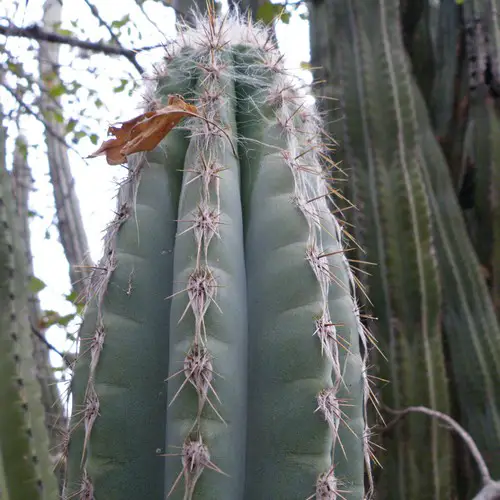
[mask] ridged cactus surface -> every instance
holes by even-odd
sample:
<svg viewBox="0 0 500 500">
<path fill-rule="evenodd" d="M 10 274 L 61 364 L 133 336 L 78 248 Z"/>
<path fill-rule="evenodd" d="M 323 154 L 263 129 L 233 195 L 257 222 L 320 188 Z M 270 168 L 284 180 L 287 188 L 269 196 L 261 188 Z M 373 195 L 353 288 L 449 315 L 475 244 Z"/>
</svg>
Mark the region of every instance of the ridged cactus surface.
<svg viewBox="0 0 500 500">
<path fill-rule="evenodd" d="M 481 81 L 468 100 L 461 100 L 464 89 L 467 96 L 467 77 L 462 60 L 451 63 L 450 54 L 463 57 L 462 44 L 454 45 L 461 32 L 453 34 L 453 18 L 475 19 L 475 28 L 489 27 L 490 42 L 497 33 L 491 14 L 493 1 L 465 2 L 463 9 L 445 0 L 439 3 L 366 0 L 337 0 L 331 4 L 330 14 L 337 36 L 330 47 L 340 70 L 338 78 L 342 116 L 336 125 L 334 114 L 330 114 L 330 133 L 339 138 L 342 147 L 335 155 L 349 175 L 348 196 L 358 209 L 348 211 L 357 239 L 364 251 L 362 257 L 378 267 L 363 266 L 361 275 L 373 303 L 366 305 L 378 319 L 373 330 L 386 359 L 376 359 L 377 373 L 389 383 L 379 385 L 382 404 L 400 410 L 416 401 L 454 416 L 471 434 L 496 478 L 498 474 L 499 387 L 500 333 L 483 272 L 466 229 L 455 186 L 462 184 L 461 148 L 474 152 L 477 172 L 475 211 L 483 210 L 481 244 L 488 243 L 487 232 L 495 239 L 496 151 L 495 135 L 496 111 L 484 83 L 485 53 L 477 35 L 467 49 L 474 67 L 470 73 Z M 376 487 L 378 498 L 447 498 L 462 494 L 463 456 L 452 448 L 449 436 L 436 424 L 414 414 L 406 424 L 401 423 L 381 433 L 380 460 L 384 468 L 377 475 Z M 442 73 L 445 64 L 453 71 L 449 77 L 457 97 L 444 99 L 448 83 Z M 469 141 L 465 146 L 460 143 L 464 135 L 467 105 L 469 105 Z M 437 62 L 431 67 L 424 64 L 430 50 Z M 487 264 L 497 265 L 493 247 Z M 429 49 L 429 37 L 435 47 Z"/>
<path fill-rule="evenodd" d="M 345 254 L 343 229 L 330 211 L 328 179 L 332 176 L 318 116 L 285 68 L 268 32 L 234 17 L 216 19 L 209 14 L 167 46 L 164 63 L 158 67 L 147 95 L 148 111 L 165 105 L 173 94 L 197 107 L 199 113 L 171 132 L 153 152 L 129 156 L 129 177 L 120 189 L 117 216 L 108 229 L 104 258 L 94 273 L 90 289 L 94 299 L 85 316 L 73 387 L 74 414 L 69 444 L 66 495 L 109 500 L 170 498 L 228 500 L 365 498 L 364 473 L 370 470 L 365 412 L 368 389 L 366 381 L 366 338 L 359 319 L 353 276 Z"/>
<path fill-rule="evenodd" d="M 24 243 L 20 236 L 20 228 L 13 199 L 11 178 L 5 163 L 5 132 L 0 123 L 0 403 L 0 498 L 11 500 L 55 500 L 58 496 L 58 489 L 49 451 L 49 437 L 46 425 L 40 385 L 36 375 L 36 366 L 33 357 L 33 343 L 29 318 L 25 253 Z"/>
<path fill-rule="evenodd" d="M 349 175 L 349 195 L 358 210 L 351 210 L 356 237 L 366 254 L 362 257 L 377 266 L 363 266 L 364 278 L 372 304 L 371 308 L 378 319 L 374 326 L 381 351 L 387 358 L 379 357 L 377 365 L 378 376 L 389 382 L 381 385 L 381 397 L 384 404 L 392 408 L 402 408 L 417 403 L 449 412 L 449 400 L 440 321 L 440 310 L 443 299 L 433 240 L 430 206 L 422 173 L 423 156 L 419 142 L 413 87 L 402 39 L 397 28 L 400 14 L 398 1 L 337 0 L 331 7 L 337 34 L 337 55 L 342 86 L 341 102 L 344 113 L 343 165 Z M 437 423 L 412 415 L 407 422 L 383 434 L 380 444 L 385 451 L 379 455 L 382 468 L 377 485 L 378 498 L 448 498 L 452 497 L 451 480 L 451 444 L 449 436 Z"/>
</svg>

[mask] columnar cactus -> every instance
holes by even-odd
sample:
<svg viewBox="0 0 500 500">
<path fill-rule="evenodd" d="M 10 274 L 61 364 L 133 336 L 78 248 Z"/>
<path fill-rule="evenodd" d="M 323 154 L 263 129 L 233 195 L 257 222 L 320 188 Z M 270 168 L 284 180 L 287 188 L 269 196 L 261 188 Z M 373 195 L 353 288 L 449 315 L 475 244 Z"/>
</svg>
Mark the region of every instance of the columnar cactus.
<svg viewBox="0 0 500 500">
<path fill-rule="evenodd" d="M 329 180 L 331 175 L 319 117 L 283 66 L 282 58 L 265 30 L 236 18 L 216 19 L 210 15 L 182 33 L 166 50 L 165 59 L 152 79 L 147 98 L 148 111 L 164 106 L 171 95 L 180 95 L 200 113 L 172 131 L 153 152 L 130 155 L 128 180 L 120 188 L 117 214 L 107 233 L 104 257 L 90 284 L 94 299 L 85 316 L 73 386 L 74 415 L 69 442 L 66 496 L 112 500 L 173 498 L 232 500 L 365 498 L 364 475 L 370 464 L 365 412 L 368 393 L 365 359 L 368 341 L 360 323 L 353 277 L 345 254 L 343 229 L 331 212 Z"/>
<path fill-rule="evenodd" d="M 53 470 L 49 447 L 49 437 L 46 425 L 40 385 L 36 375 L 36 367 L 33 355 L 33 344 L 27 296 L 27 281 L 24 243 L 20 236 L 20 227 L 17 219 L 10 176 L 5 165 L 5 139 L 4 130 L 0 125 L 0 399 L 1 403 L 0 418 L 0 498 L 8 500 L 55 500 L 59 495 L 57 482 Z"/>
<path fill-rule="evenodd" d="M 381 377 L 390 382 L 382 387 L 381 396 L 384 403 L 392 408 L 402 408 L 414 404 L 420 404 L 449 413 L 449 399 L 440 315 L 443 300 L 432 231 L 431 209 L 422 172 L 422 153 L 419 140 L 413 84 L 399 29 L 400 8 L 399 1 L 391 0 L 381 3 L 376 0 L 338 0 L 331 5 L 331 18 L 335 19 L 337 47 L 336 55 L 341 81 L 340 101 L 345 118 L 340 125 L 343 129 L 343 163 L 350 173 L 349 194 L 359 211 L 351 211 L 357 239 L 367 253 L 367 259 L 378 265 L 367 270 L 363 265 L 364 278 L 373 301 L 373 314 L 379 318 L 375 326 L 381 349 L 389 360 L 380 359 L 377 368 Z M 376 491 L 383 498 L 407 499 L 448 498 L 453 497 L 452 481 L 451 441 L 449 435 L 435 422 L 412 416 L 402 425 L 383 435 L 381 461 L 383 467 Z"/>
<path fill-rule="evenodd" d="M 400 410 L 416 402 L 454 416 L 471 433 L 494 477 L 499 475 L 500 411 L 500 329 L 479 262 L 467 233 L 455 188 L 462 184 L 466 162 L 476 173 L 476 200 L 471 204 L 479 218 L 478 233 L 492 280 L 498 263 L 495 254 L 497 182 L 499 164 L 497 104 L 494 100 L 499 50 L 494 1 L 466 1 L 460 8 L 454 0 L 440 2 L 387 0 L 336 0 L 324 5 L 329 30 L 334 29 L 335 37 L 324 37 L 332 66 L 323 65 L 316 50 L 314 65 L 335 69 L 325 76 L 342 113 L 341 119 L 330 110 L 329 131 L 342 145 L 334 155 L 349 173 L 348 196 L 358 209 L 349 211 L 357 240 L 365 252 L 362 257 L 378 266 L 362 269 L 377 320 L 375 335 L 387 360 L 376 362 L 381 377 L 388 380 L 379 393 L 384 405 Z M 403 425 L 393 426 L 381 435 L 380 461 L 384 467 L 376 481 L 377 494 L 384 499 L 450 498 L 464 493 L 471 483 L 458 465 L 465 454 L 455 453 L 448 436 L 436 425 L 415 415 Z M 460 21 L 466 20 L 470 83 L 467 77 Z M 323 24 L 317 13 L 311 16 L 313 33 Z M 467 145 L 460 144 L 467 127 Z M 435 63 L 427 64 L 430 51 Z"/>
</svg>

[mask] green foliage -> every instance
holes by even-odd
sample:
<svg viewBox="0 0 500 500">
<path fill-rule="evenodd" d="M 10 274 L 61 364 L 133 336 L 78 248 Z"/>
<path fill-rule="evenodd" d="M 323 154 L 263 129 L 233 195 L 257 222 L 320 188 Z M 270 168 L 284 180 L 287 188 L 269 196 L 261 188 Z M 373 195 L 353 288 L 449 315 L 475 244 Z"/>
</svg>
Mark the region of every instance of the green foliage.
<svg viewBox="0 0 500 500">
<path fill-rule="evenodd" d="M 85 315 L 73 387 L 75 413 L 71 427 L 66 494 L 100 498 L 175 498 L 194 499 L 332 498 L 337 494 L 350 499 L 364 498 L 365 460 L 369 468 L 366 419 L 366 337 L 360 322 L 352 273 L 344 252 L 344 230 L 329 210 L 323 145 L 318 116 L 295 87 L 266 33 L 237 19 L 204 19 L 198 29 L 179 38 L 157 75 L 146 101 L 165 102 L 175 93 L 197 106 L 200 114 L 171 132 L 155 151 L 129 156 L 129 178 L 119 191 L 117 215 L 107 233 L 104 257 L 93 276 L 91 287 L 94 296 Z"/>
<path fill-rule="evenodd" d="M 46 285 L 43 281 L 36 277 L 32 276 L 28 285 L 28 290 L 34 294 L 38 293 L 46 287 Z"/>
<path fill-rule="evenodd" d="M 288 24 L 290 19 L 290 13 L 286 9 L 286 4 L 282 3 L 273 3 L 269 1 L 265 1 L 258 9 L 256 15 L 257 20 L 260 20 L 267 24 L 270 24 L 277 19 L 281 20 L 283 23 Z"/>
</svg>

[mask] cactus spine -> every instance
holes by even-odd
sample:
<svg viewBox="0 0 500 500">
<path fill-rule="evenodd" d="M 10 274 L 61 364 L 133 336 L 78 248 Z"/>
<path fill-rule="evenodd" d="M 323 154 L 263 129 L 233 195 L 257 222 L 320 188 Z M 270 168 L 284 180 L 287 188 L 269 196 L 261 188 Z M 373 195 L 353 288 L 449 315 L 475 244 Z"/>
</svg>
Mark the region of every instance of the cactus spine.
<svg viewBox="0 0 500 500">
<path fill-rule="evenodd" d="M 231 500 L 272 498 L 303 499 L 364 498 L 364 462 L 369 466 L 365 412 L 367 393 L 365 361 L 366 341 L 354 295 L 354 281 L 343 247 L 343 230 L 329 209 L 328 169 L 318 116 L 283 68 L 283 62 L 265 30 L 234 17 L 221 19 L 210 16 L 197 20 L 197 26 L 181 33 L 175 44 L 167 48 L 164 64 L 158 68 L 148 96 L 149 110 L 165 102 L 170 94 L 179 94 L 197 106 L 204 119 L 194 117 L 168 135 L 156 151 L 129 157 L 130 176 L 120 190 L 118 215 L 108 230 L 104 260 L 94 273 L 91 289 L 96 299 L 85 316 L 81 352 L 74 379 L 75 418 L 69 448 L 68 496 L 79 494 L 81 498 L 170 498 Z"/>
</svg>

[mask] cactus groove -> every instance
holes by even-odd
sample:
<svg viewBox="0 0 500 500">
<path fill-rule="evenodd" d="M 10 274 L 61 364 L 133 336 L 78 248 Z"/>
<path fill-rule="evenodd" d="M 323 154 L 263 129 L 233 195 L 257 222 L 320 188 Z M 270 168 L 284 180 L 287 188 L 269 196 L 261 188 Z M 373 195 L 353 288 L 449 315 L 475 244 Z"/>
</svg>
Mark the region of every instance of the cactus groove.
<svg viewBox="0 0 500 500">
<path fill-rule="evenodd" d="M 344 252 L 344 230 L 329 209 L 331 168 L 316 112 L 287 70 L 267 31 L 235 16 L 215 19 L 211 14 L 180 34 L 175 43 L 167 46 L 164 61 L 156 70 L 145 99 L 148 110 L 167 102 L 169 95 L 178 94 L 197 107 L 202 118 L 191 118 L 171 132 L 154 152 L 129 156 L 129 177 L 120 190 L 118 215 L 108 230 L 104 257 L 93 275 L 90 291 L 94 299 L 85 316 L 73 387 L 75 409 L 68 451 L 67 497 L 107 499 L 152 498 L 232 500 L 365 498 L 364 473 L 370 470 L 367 421 L 366 335 L 360 323 L 353 275 Z"/>
</svg>

